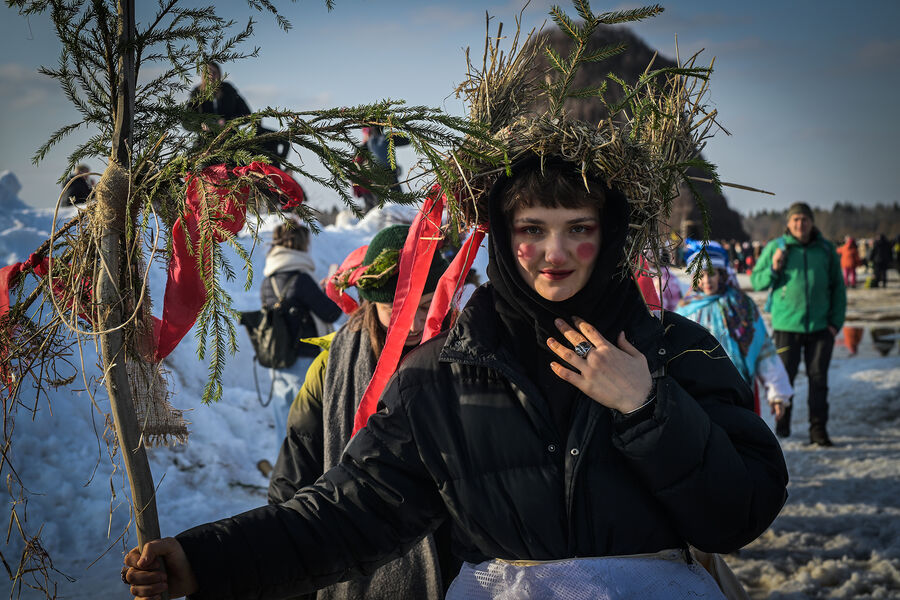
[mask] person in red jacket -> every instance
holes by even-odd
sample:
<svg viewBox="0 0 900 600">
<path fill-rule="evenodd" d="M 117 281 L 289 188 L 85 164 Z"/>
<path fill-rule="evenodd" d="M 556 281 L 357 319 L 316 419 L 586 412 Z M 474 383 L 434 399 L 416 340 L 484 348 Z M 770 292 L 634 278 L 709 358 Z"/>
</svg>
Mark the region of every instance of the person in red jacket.
<svg viewBox="0 0 900 600">
<path fill-rule="evenodd" d="M 858 247 L 854 238 L 847 236 L 844 244 L 837 249 L 837 251 L 841 258 L 841 267 L 846 287 L 855 288 L 857 283 L 856 274 L 856 268 L 862 264 Z"/>
</svg>

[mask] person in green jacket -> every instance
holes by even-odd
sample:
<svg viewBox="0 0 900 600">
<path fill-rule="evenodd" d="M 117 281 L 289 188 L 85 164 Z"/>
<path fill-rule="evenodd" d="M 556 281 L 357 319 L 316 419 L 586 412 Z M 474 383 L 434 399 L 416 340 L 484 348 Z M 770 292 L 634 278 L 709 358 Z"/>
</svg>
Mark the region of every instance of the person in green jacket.
<svg viewBox="0 0 900 600">
<path fill-rule="evenodd" d="M 833 445 L 827 433 L 828 408 L 827 395 L 828 387 L 827 376 L 836 334 L 843 325 L 846 309 L 846 292 L 835 247 L 815 227 L 811 208 L 806 203 L 796 203 L 789 207 L 786 234 L 767 243 L 751 275 L 751 282 L 755 290 L 771 290 L 767 307 L 771 313 L 775 343 L 793 386 L 802 353 L 805 362 L 809 385 L 808 398 L 810 443 L 825 446 Z M 783 438 L 790 435 L 791 409 L 787 408 L 781 418 L 776 420 L 776 433 Z"/>
</svg>

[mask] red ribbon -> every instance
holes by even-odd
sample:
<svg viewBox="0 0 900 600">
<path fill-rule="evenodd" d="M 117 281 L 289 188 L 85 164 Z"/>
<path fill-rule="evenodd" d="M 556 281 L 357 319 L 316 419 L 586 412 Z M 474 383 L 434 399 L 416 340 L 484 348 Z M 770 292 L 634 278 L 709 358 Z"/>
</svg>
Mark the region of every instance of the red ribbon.
<svg viewBox="0 0 900 600">
<path fill-rule="evenodd" d="M 427 341 L 439 333 L 449 310 L 451 303 L 457 304 L 462 291 L 463 283 L 474 261 L 484 237 L 488 230 L 486 225 L 479 225 L 463 244 L 447 270 L 442 276 L 437 286 L 427 317 L 422 342 Z"/>
<path fill-rule="evenodd" d="M 49 259 L 33 252 L 26 261 L 12 264 L 0 269 L 0 318 L 9 312 L 9 290 L 17 284 L 18 276 L 30 270 L 39 278 L 45 277 L 50 272 L 50 263 Z M 57 278 L 54 282 L 53 289 L 58 298 L 64 297 L 65 288 L 62 280 Z M 90 281 L 83 283 L 83 293 L 90 294 Z M 90 321 L 88 315 L 80 313 L 81 318 Z"/>
<path fill-rule="evenodd" d="M 35 254 L 31 254 L 29 258 L 25 261 L 16 263 L 0 268 L 0 317 L 5 316 L 9 310 L 9 291 L 15 284 L 20 274 L 30 269 L 37 264 L 41 264 L 44 259 Z"/>
<path fill-rule="evenodd" d="M 0 324 L 5 330 L 5 339 L 12 339 L 12 325 L 4 322 L 10 307 L 9 301 L 10 289 L 18 283 L 19 276 L 30 270 L 39 278 L 46 276 L 51 268 L 49 259 L 33 252 L 26 261 L 16 263 L 0 268 Z M 5 346 L 0 349 L 0 382 L 10 393 L 13 382 L 12 374 L 7 372 L 5 368 L 9 349 Z M 64 297 L 65 287 L 61 280 L 57 279 L 52 287 L 58 299 Z M 87 300 L 83 305 L 88 305 L 90 300 L 90 281 L 83 283 L 82 293 L 86 296 Z M 80 313 L 80 317 L 87 321 L 91 321 L 86 313 Z M 70 308 L 73 301 L 69 300 Z"/>
<path fill-rule="evenodd" d="M 354 434 L 366 424 L 370 415 L 374 413 L 383 390 L 396 369 L 419 303 L 434 253 L 441 239 L 440 223 L 445 199 L 444 194 L 433 193 L 426 199 L 411 226 L 401 253 L 398 280 L 390 323 L 387 334 L 386 341 L 373 376 L 359 404 L 354 421 Z"/>
<path fill-rule="evenodd" d="M 649 274 L 649 264 L 642 255 L 639 259 L 639 265 L 635 272 L 634 277 L 637 284 L 640 290 L 646 305 L 652 310 L 661 310 L 662 306 L 655 285 L 654 280 Z"/>
<path fill-rule="evenodd" d="M 353 271 L 348 279 L 349 286 L 354 285 L 365 271 L 367 267 L 360 266 L 367 250 L 368 245 L 357 248 L 347 256 L 333 276 L 329 278 L 326 284 L 326 295 L 341 308 L 345 314 L 349 314 L 353 312 L 358 308 L 358 304 L 352 297 L 336 287 L 335 283 L 335 279 L 342 276 L 349 269 L 353 269 Z"/>
<path fill-rule="evenodd" d="M 287 173 L 271 165 L 255 162 L 247 166 L 229 170 L 225 165 L 216 165 L 204 169 L 199 178 L 191 177 L 188 182 L 185 213 L 174 224 L 172 232 L 173 255 L 168 267 L 162 319 L 154 319 L 155 360 L 160 361 L 169 355 L 193 326 L 208 297 L 198 264 L 211 275 L 212 266 L 208 250 L 202 248 L 199 242 L 201 215 L 222 229 L 236 235 L 243 227 L 246 219 L 247 188 L 238 189 L 233 195 L 225 182 L 233 175 L 244 176 L 252 172 L 267 176 L 273 181 L 268 188 L 286 196 L 282 204 L 283 210 L 295 207 L 304 201 L 302 189 Z M 226 236 L 217 231 L 214 236 L 218 243 Z"/>
</svg>

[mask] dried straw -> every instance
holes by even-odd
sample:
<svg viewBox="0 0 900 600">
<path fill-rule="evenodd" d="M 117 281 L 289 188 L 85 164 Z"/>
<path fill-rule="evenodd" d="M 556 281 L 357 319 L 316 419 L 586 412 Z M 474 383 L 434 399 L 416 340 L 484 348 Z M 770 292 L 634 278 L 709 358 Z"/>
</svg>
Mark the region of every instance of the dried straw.
<svg viewBox="0 0 900 600">
<path fill-rule="evenodd" d="M 494 38 L 487 37 L 481 69 L 474 69 L 469 61 L 468 79 L 458 86 L 457 95 L 464 95 L 473 119 L 482 121 L 493 136 L 498 146 L 480 145 L 486 160 L 459 166 L 461 175 L 448 197 L 468 226 L 483 222 L 487 213 L 485 203 L 488 192 L 503 168 L 497 169 L 497 146 L 502 149 L 506 169 L 519 158 L 532 154 L 544 158 L 559 157 L 580 169 L 586 188 L 590 179 L 598 179 L 623 193 L 632 207 L 625 266 L 637 264 L 639 255 L 649 255 L 651 266 L 661 261 L 660 229 L 667 219 L 682 184 L 689 184 L 685 162 L 695 159 L 715 126 L 715 111 L 707 111 L 703 99 L 707 91 L 706 79 L 695 74 L 665 73 L 655 78 L 648 78 L 633 92 L 631 106 L 654 107 L 635 115 L 623 110 L 596 124 L 568 119 L 565 112 L 534 114 L 529 107 L 541 105 L 539 98 L 548 94 L 549 85 L 537 85 L 533 69 L 534 58 L 544 50 L 544 38 L 532 32 L 520 49 L 518 28 L 508 53 L 504 54 L 499 48 L 502 26 Z M 680 66 L 693 70 L 696 55 Z"/>
</svg>

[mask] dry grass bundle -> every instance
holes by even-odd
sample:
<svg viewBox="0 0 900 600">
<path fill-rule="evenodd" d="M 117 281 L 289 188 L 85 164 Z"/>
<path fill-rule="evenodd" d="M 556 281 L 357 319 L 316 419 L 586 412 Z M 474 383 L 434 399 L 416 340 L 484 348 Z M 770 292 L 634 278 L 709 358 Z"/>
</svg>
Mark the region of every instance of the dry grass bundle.
<svg viewBox="0 0 900 600">
<path fill-rule="evenodd" d="M 169 401 L 171 394 L 168 382 L 168 372 L 161 363 L 147 362 L 138 358 L 130 357 L 127 366 L 135 411 L 143 442 L 147 446 L 173 445 L 175 443 L 186 443 L 188 439 L 188 423 L 184 418 L 183 411 L 173 407 Z"/>
<path fill-rule="evenodd" d="M 544 45 L 543 37 L 532 32 L 520 49 L 518 27 L 507 54 L 500 51 L 501 25 L 495 38 L 487 37 L 481 69 L 474 69 L 469 61 L 468 79 L 457 88 L 457 94 L 465 94 L 471 117 L 484 123 L 494 138 L 495 145 L 480 145 L 485 161 L 467 165 L 448 198 L 469 226 L 485 220 L 487 193 L 500 173 L 510 173 L 518 159 L 535 154 L 543 159 L 561 158 L 580 170 L 586 187 L 591 179 L 602 181 L 626 195 L 631 208 L 625 266 L 637 264 L 639 256 L 645 255 L 655 267 L 664 251 L 659 233 L 668 216 L 681 184 L 693 189 L 687 168 L 699 167 L 709 174 L 707 181 L 720 185 L 714 166 L 701 160 L 698 155 L 716 127 L 715 112 L 706 109 L 704 100 L 712 67 L 696 67 L 697 55 L 676 67 L 652 70 L 652 61 L 634 87 L 612 74 L 596 88 L 572 90 L 567 87 L 581 62 L 596 61 L 622 51 L 621 47 L 604 48 L 588 56 L 584 55 L 588 38 L 597 26 L 652 16 L 663 10 L 657 6 L 621 13 L 592 14 L 585 3 L 575 3 L 583 22 L 579 27 L 557 9 L 551 13 L 560 28 L 572 38 L 574 49 L 569 57 L 562 57 Z M 611 116 L 595 124 L 569 119 L 561 104 L 568 98 L 600 97 Z M 537 53 L 547 53 L 552 67 L 544 83 L 535 82 L 531 67 Z M 603 97 L 609 82 L 621 87 L 625 98 L 614 105 Z M 531 107 L 543 104 L 550 108 L 536 115 Z M 701 211 L 705 206 L 700 196 Z"/>
</svg>

